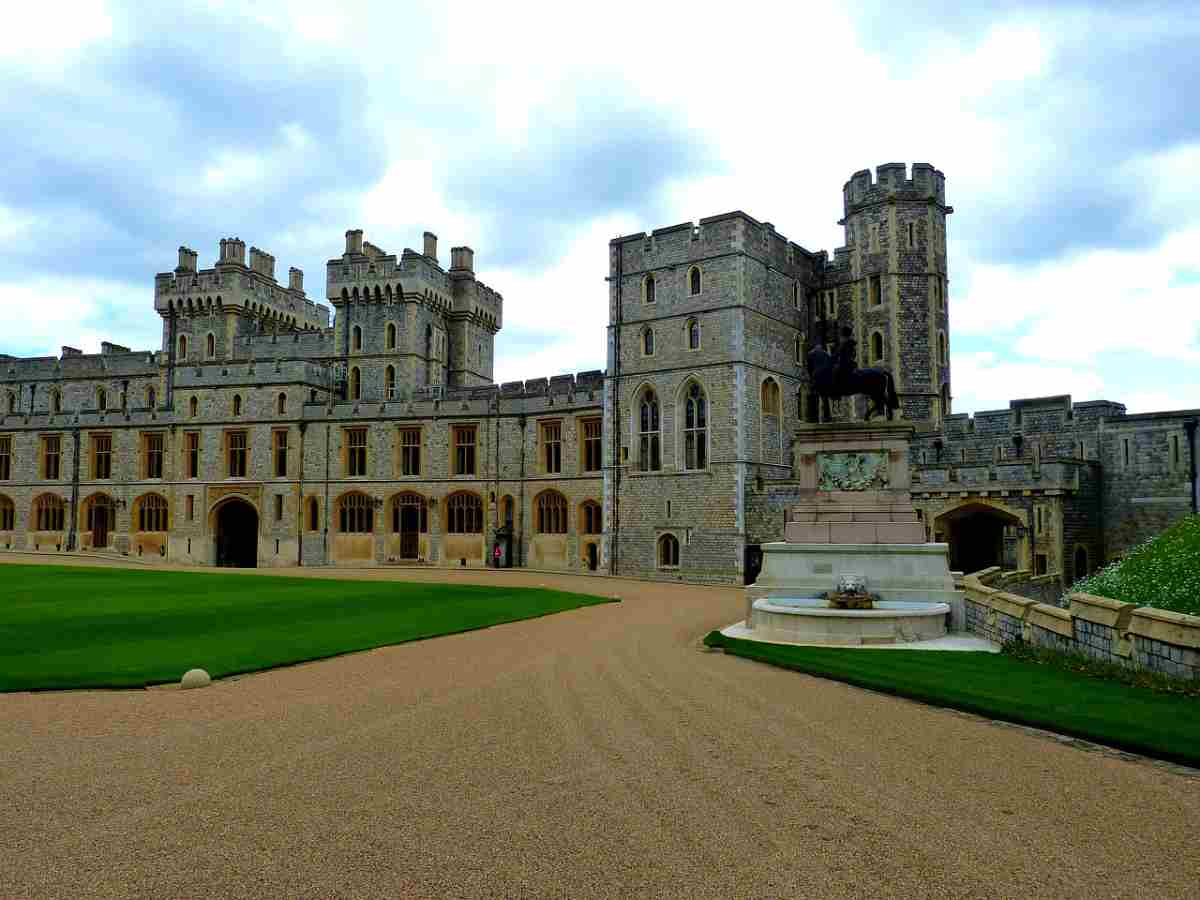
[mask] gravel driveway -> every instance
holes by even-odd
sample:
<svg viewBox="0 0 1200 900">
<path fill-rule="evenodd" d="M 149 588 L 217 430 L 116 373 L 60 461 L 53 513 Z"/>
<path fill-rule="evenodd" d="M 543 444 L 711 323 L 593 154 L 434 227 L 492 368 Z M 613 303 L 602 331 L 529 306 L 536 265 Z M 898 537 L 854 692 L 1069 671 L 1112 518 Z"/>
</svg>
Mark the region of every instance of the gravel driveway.
<svg viewBox="0 0 1200 900">
<path fill-rule="evenodd" d="M 206 689 L 0 695 L 0 896 L 9 897 L 1032 897 L 1197 897 L 1200 874 L 1200 779 L 1153 764 L 1076 748 L 1041 735 L 702 650 L 699 637 L 742 616 L 739 590 L 526 573 L 363 571 L 354 576 L 528 583 L 622 597 L 613 604 L 219 682 Z"/>
</svg>

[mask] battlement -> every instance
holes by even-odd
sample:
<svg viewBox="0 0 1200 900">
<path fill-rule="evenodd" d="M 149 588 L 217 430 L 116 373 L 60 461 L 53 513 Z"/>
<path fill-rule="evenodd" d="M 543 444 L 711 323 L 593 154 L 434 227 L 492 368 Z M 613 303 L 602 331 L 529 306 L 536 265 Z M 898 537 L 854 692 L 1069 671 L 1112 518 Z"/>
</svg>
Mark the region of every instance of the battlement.
<svg viewBox="0 0 1200 900">
<path fill-rule="evenodd" d="M 685 263 L 690 260 L 727 252 L 744 252 L 782 270 L 791 271 L 802 277 L 811 272 L 819 265 L 820 255 L 803 247 L 777 232 L 772 222 L 762 222 L 740 210 L 730 212 L 653 230 L 618 236 L 610 241 L 611 250 L 622 254 L 624 272 L 630 272 Z"/>
<path fill-rule="evenodd" d="M 305 297 L 302 269 L 291 267 L 286 289 L 275 281 L 275 256 L 257 247 L 250 247 L 250 266 L 246 265 L 245 241 L 235 237 L 220 239 L 217 261 L 211 269 L 198 269 L 196 251 L 180 245 L 178 267 L 172 272 L 158 273 L 155 277 L 155 309 L 165 318 L 173 315 L 203 316 L 236 311 L 268 319 L 286 328 L 307 329 L 329 327 L 329 310 Z"/>
<path fill-rule="evenodd" d="M 870 171 L 866 169 L 855 172 L 843 187 L 844 213 L 848 215 L 862 207 L 892 199 L 917 201 L 932 200 L 945 207 L 945 174 L 928 163 L 913 163 L 910 178 L 905 163 L 887 163 L 877 166 L 874 180 Z"/>
</svg>

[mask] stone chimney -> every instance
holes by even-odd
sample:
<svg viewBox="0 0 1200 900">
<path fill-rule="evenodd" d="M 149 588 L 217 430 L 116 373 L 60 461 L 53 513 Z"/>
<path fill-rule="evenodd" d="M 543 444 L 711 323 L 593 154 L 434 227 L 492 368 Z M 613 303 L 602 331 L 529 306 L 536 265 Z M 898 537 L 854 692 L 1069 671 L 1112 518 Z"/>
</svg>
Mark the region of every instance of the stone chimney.
<svg viewBox="0 0 1200 900">
<path fill-rule="evenodd" d="M 245 243 L 238 238 L 221 239 L 219 262 L 245 266 Z"/>
<path fill-rule="evenodd" d="M 185 246 L 181 245 L 178 250 L 178 264 L 176 272 L 181 273 L 189 272 L 193 273 L 197 271 L 197 252 Z"/>
<path fill-rule="evenodd" d="M 437 261 L 437 235 L 427 230 L 424 234 L 424 256 L 435 262 Z"/>
<path fill-rule="evenodd" d="M 289 270 L 289 289 L 298 292 L 303 292 L 303 270 L 292 266 Z"/>
<path fill-rule="evenodd" d="M 346 246 L 345 253 L 348 255 L 362 255 L 363 232 L 360 228 L 354 230 L 347 230 L 345 234 L 346 240 Z"/>
<path fill-rule="evenodd" d="M 81 356 L 82 352 L 80 349 L 64 345 L 61 348 L 61 356 L 64 358 L 74 356 Z"/>
<path fill-rule="evenodd" d="M 272 255 L 256 247 L 250 247 L 250 263 L 251 269 L 274 280 L 274 266 L 275 260 Z"/>
<path fill-rule="evenodd" d="M 452 248 L 451 255 L 451 270 L 462 270 L 473 272 L 473 249 L 467 246 L 461 246 Z"/>
</svg>

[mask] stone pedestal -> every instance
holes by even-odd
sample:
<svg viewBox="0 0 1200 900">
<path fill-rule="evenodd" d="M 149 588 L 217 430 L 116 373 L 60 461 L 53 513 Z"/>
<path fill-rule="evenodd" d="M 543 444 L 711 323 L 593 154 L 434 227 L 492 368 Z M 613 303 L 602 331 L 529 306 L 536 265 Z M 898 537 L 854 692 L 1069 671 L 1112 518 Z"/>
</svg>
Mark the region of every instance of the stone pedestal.
<svg viewBox="0 0 1200 900">
<path fill-rule="evenodd" d="M 842 576 L 864 575 L 867 590 L 884 601 L 897 601 L 907 604 L 947 604 L 951 611 L 951 628 L 964 628 L 964 605 L 949 570 L 947 544 L 925 542 L 925 530 L 911 502 L 908 446 L 914 426 L 900 422 L 807 425 L 798 433 L 794 446 L 801 497 L 786 517 L 784 542 L 762 544 L 763 566 L 757 581 L 747 588 L 747 627 L 755 628 L 755 600 L 818 598 L 833 590 Z M 844 616 L 867 611 L 844 610 Z"/>
</svg>

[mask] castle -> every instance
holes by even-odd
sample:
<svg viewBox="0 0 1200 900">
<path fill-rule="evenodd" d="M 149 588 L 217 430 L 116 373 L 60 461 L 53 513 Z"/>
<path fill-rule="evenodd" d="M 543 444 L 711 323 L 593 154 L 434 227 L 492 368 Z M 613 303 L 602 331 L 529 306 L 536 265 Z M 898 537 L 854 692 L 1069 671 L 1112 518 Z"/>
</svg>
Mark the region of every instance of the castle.
<svg viewBox="0 0 1200 900">
<path fill-rule="evenodd" d="M 1007 411 L 951 414 L 945 176 L 928 164 L 889 164 L 853 174 L 843 190 L 844 247 L 811 252 L 740 211 L 610 241 L 607 370 L 496 385 L 493 381 L 494 339 L 503 322 L 503 297 L 476 278 L 472 248 L 454 247 L 443 269 L 434 235 L 426 232 L 422 250 L 390 254 L 350 230 L 342 254 L 326 263 L 326 296 L 336 315 L 306 296 L 300 269 L 290 269 L 287 288 L 275 280 L 275 258 L 235 238 L 222 240 L 214 267 L 200 270 L 196 251 L 181 246 L 176 269 L 155 277 L 155 308 L 163 320 L 161 349 L 141 352 L 105 342 L 98 356 L 63 347 L 61 357 L 0 358 L 0 548 L 56 552 L 79 548 L 200 565 L 508 565 L 730 583 L 753 577 L 757 545 L 781 538 L 785 510 L 796 501 L 790 435 L 816 414 L 804 365 L 808 349 L 848 325 L 856 335 L 862 364 L 886 366 L 895 376 L 904 419 L 913 423 L 913 495 L 930 540 L 949 541 L 954 568 L 970 570 L 996 564 L 1077 578 L 1195 508 L 1195 411 L 1129 415 L 1116 403 L 1055 397 L 1014 401 Z M 862 400 L 842 403 L 834 418 L 861 419 Z"/>
</svg>

